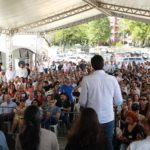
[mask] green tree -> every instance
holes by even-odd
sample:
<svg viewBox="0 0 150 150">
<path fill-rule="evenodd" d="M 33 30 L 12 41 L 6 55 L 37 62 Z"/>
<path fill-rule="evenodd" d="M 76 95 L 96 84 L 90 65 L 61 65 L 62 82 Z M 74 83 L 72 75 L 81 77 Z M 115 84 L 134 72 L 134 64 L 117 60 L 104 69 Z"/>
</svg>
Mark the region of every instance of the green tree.
<svg viewBox="0 0 150 150">
<path fill-rule="evenodd" d="M 150 42 L 150 24 L 148 24 L 141 22 L 134 21 L 128 20 L 123 19 L 121 22 L 120 27 L 120 32 L 126 34 L 127 32 L 130 36 L 131 35 L 133 42 L 138 43 L 142 46 L 146 44 L 149 44 Z"/>
<path fill-rule="evenodd" d="M 57 31 L 54 33 L 54 37 L 53 44 L 60 45 L 62 45 L 67 46 L 65 45 L 71 46 L 75 44 L 88 45 L 86 44 L 96 45 L 102 42 L 103 43 L 107 42 L 109 40 L 111 32 L 110 23 L 108 19 L 109 18 L 104 18 L 97 20 L 89 23 L 76 26 L 61 30 Z"/>
<path fill-rule="evenodd" d="M 59 45 L 59 44 L 61 45 L 65 45 L 65 46 L 67 45 L 72 46 L 72 45 L 80 43 L 82 45 L 86 44 L 87 42 L 88 44 L 88 39 L 86 33 L 86 25 L 84 24 L 82 25 L 76 26 L 61 30 L 54 33 L 54 39 L 53 43 Z"/>
<path fill-rule="evenodd" d="M 89 39 L 90 44 L 95 45 L 95 44 L 98 45 L 101 43 L 109 42 L 107 41 L 110 39 L 111 31 L 110 23 L 108 18 L 101 18 L 103 19 L 96 20 L 89 23 L 88 37 Z"/>
</svg>

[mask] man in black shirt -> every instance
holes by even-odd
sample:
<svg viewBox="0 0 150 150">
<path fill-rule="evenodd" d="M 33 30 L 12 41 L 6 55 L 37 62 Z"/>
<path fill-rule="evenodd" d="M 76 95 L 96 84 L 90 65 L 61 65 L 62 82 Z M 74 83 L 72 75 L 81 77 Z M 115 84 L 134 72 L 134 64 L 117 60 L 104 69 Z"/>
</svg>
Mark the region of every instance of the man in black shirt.
<svg viewBox="0 0 150 150">
<path fill-rule="evenodd" d="M 71 105 L 69 100 L 69 96 L 65 93 L 62 93 L 60 96 L 60 100 L 57 101 L 56 106 L 60 107 L 62 112 L 61 114 L 61 118 L 64 123 L 68 129 L 69 127 L 69 118 L 70 114 L 69 113 L 71 110 Z"/>
<path fill-rule="evenodd" d="M 46 92 L 48 92 L 52 87 L 53 86 L 49 85 L 48 81 L 44 81 L 43 88 L 45 91 Z"/>
</svg>

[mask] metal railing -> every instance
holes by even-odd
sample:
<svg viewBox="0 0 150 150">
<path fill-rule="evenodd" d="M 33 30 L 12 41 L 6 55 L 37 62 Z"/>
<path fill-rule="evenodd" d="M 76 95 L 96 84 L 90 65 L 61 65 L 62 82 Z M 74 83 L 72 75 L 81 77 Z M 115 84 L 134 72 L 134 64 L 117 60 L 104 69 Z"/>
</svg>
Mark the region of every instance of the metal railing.
<svg viewBox="0 0 150 150">
<path fill-rule="evenodd" d="M 50 122 L 48 129 L 52 130 L 53 131 L 58 133 L 56 134 L 60 137 L 62 137 L 66 136 L 68 129 L 70 129 L 72 125 L 77 119 L 79 117 L 79 113 L 77 112 L 61 112 L 61 114 L 60 118 L 56 124 L 52 124 L 52 126 Z M 16 108 L 14 107 L 0 106 L 0 125 L 3 130 L 7 133 L 10 132 L 13 124 L 13 121 L 15 114 L 12 110 Z M 18 128 L 15 133 L 18 133 L 19 132 Z M 46 125 L 44 125 L 41 127 L 46 128 Z M 42 117 L 41 120 L 43 119 Z M 42 121 L 41 124 L 42 125 Z M 57 132 L 56 130 L 57 128 Z"/>
</svg>

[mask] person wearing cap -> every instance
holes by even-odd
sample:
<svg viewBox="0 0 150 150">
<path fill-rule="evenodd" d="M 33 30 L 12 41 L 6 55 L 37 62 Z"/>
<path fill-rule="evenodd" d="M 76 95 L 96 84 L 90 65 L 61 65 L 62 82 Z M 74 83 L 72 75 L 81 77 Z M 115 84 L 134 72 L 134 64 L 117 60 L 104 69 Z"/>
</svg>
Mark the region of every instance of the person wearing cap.
<svg viewBox="0 0 150 150">
<path fill-rule="evenodd" d="M 128 150 L 150 150 L 150 116 L 146 122 L 145 127 L 145 131 L 147 135 L 147 138 L 143 140 L 138 141 L 131 143 L 127 149 Z"/>
<path fill-rule="evenodd" d="M 16 73 L 15 70 L 14 71 L 12 65 L 10 65 L 8 70 L 6 70 L 6 76 L 7 82 L 14 80 L 15 78 Z"/>
</svg>

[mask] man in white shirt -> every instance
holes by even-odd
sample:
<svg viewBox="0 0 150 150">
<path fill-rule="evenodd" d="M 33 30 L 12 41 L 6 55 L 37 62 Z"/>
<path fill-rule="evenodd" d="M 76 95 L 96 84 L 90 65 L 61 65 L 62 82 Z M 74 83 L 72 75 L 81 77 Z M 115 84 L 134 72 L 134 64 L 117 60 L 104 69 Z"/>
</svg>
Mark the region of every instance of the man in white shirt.
<svg viewBox="0 0 150 150">
<path fill-rule="evenodd" d="M 28 94 L 30 95 L 29 96 L 25 103 L 26 108 L 27 107 L 31 105 L 33 100 L 34 100 L 34 93 L 32 92 Z"/>
<path fill-rule="evenodd" d="M 20 63 L 19 61 L 19 67 L 17 71 L 16 72 L 16 76 L 18 76 L 18 77 L 26 79 L 28 75 L 28 72 L 26 68 L 25 69 L 25 64 L 22 60 Z"/>
<path fill-rule="evenodd" d="M 43 62 L 44 66 L 44 72 L 47 73 L 48 73 L 49 63 L 48 65 L 48 60 L 46 60 Z"/>
<path fill-rule="evenodd" d="M 37 68 L 38 72 L 40 73 L 44 73 L 44 67 L 42 63 L 38 65 Z"/>
<path fill-rule="evenodd" d="M 10 80 L 14 80 L 15 78 L 16 73 L 15 70 L 12 69 L 12 65 L 10 65 L 8 70 L 6 70 L 6 78 L 8 83 Z"/>
<path fill-rule="evenodd" d="M 111 66 L 108 61 L 106 61 L 104 67 L 103 68 L 106 72 L 110 73 L 111 71 Z"/>
<path fill-rule="evenodd" d="M 4 101 L 0 106 L 0 114 L 7 115 L 12 113 L 14 108 L 17 106 L 15 102 L 14 104 L 13 100 L 12 102 L 9 95 L 7 94 L 5 94 L 4 97 Z"/>
<path fill-rule="evenodd" d="M 17 104 L 12 101 L 11 100 L 9 95 L 7 94 L 5 94 L 4 97 L 4 101 L 0 106 L 0 124 L 3 124 L 4 121 L 8 121 L 12 122 L 13 120 L 13 115 L 14 117 L 13 113 L 13 109 L 16 108 Z"/>
<path fill-rule="evenodd" d="M 84 77 L 81 85 L 81 89 L 80 100 L 79 99 L 80 106 L 84 108 L 89 107 L 94 109 L 97 113 L 99 120 L 99 121 L 102 126 L 104 133 L 106 137 L 106 141 L 107 149 L 111 150 L 113 149 L 112 140 L 112 134 L 114 126 L 114 113 L 113 108 L 114 104 L 117 106 L 122 104 L 122 97 L 120 88 L 118 83 L 115 77 L 111 76 L 107 74 L 102 70 L 104 66 L 104 61 L 102 57 L 98 55 L 95 55 L 91 60 L 92 67 L 94 68 L 95 72 L 92 74 L 88 76 Z"/>
<path fill-rule="evenodd" d="M 127 149 L 128 150 L 150 150 L 150 116 L 149 118 L 146 125 L 145 124 L 145 128 L 147 135 L 148 135 L 146 139 L 138 141 L 131 143 Z"/>
</svg>

